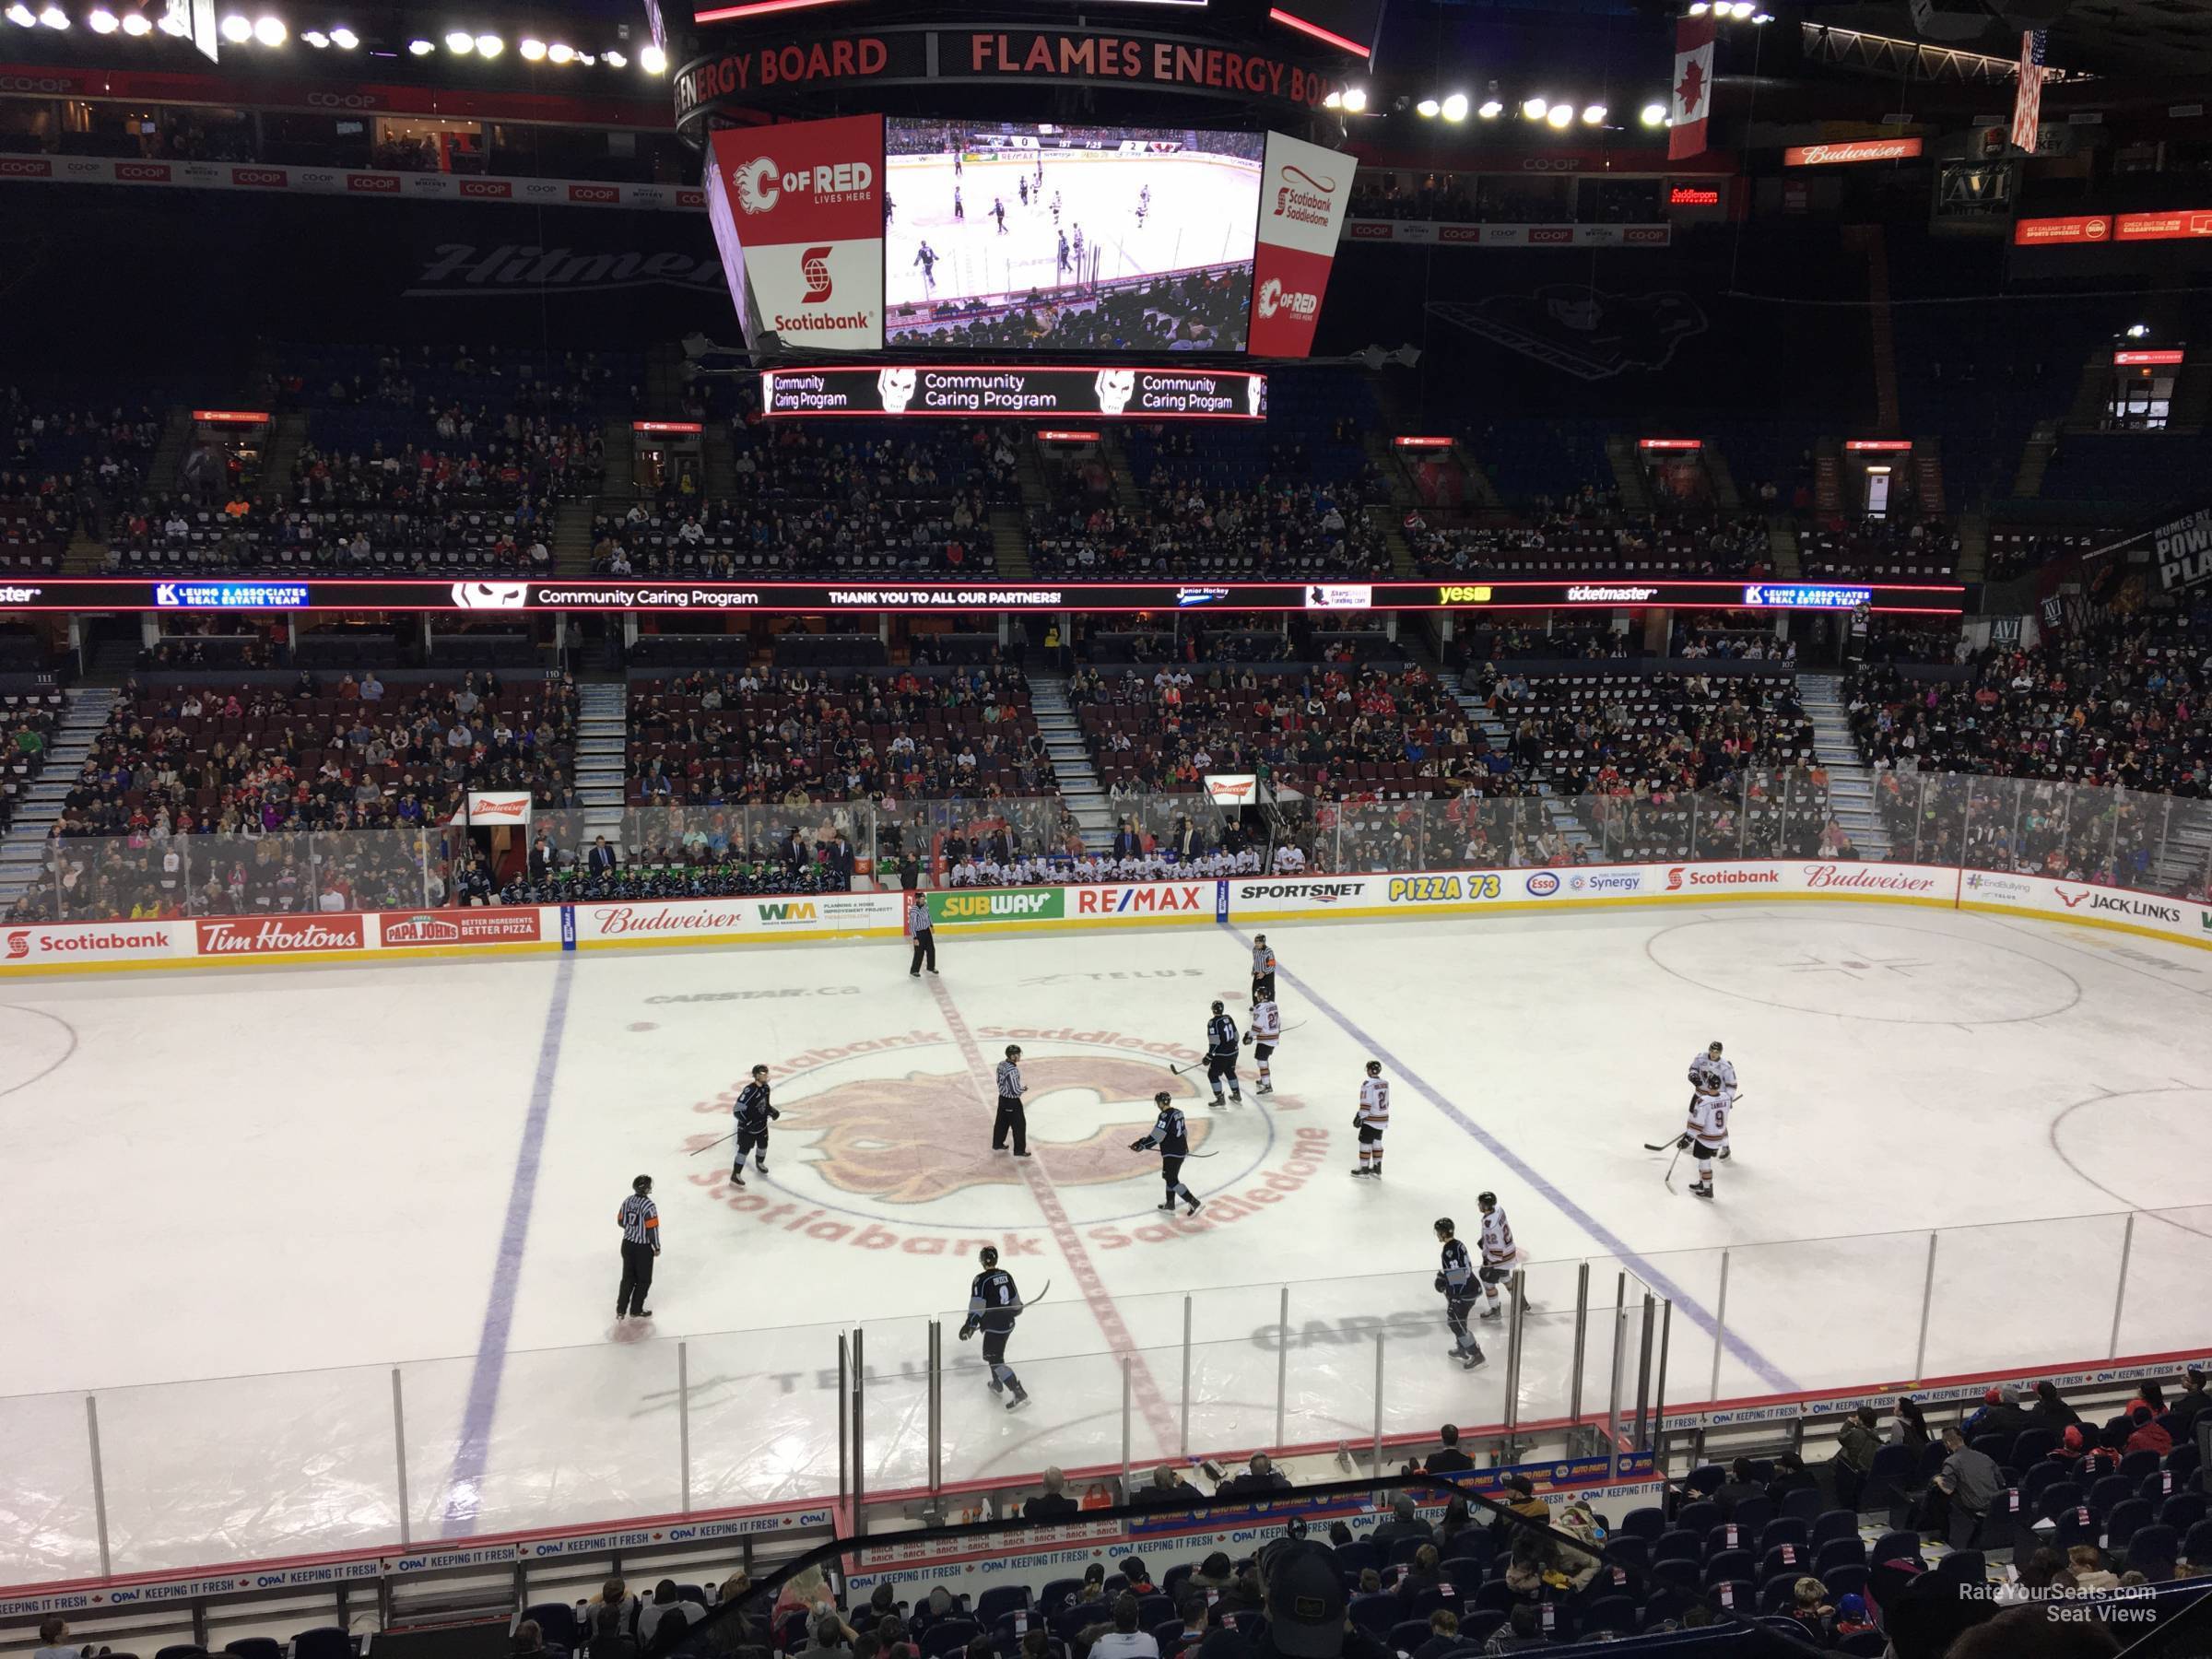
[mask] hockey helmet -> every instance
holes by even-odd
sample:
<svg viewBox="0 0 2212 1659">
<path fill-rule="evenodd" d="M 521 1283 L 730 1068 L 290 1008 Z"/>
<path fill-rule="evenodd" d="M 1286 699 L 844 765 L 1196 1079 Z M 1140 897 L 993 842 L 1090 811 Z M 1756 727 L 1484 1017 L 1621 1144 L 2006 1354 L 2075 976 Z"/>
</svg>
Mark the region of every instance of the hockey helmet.
<svg viewBox="0 0 2212 1659">
<path fill-rule="evenodd" d="M 982 1266 L 987 1269 L 995 1267 L 999 1260 L 999 1253 L 996 1247 L 985 1245 L 982 1250 L 979 1258 Z"/>
<path fill-rule="evenodd" d="M 1486 1212 L 1497 1206 L 1496 1194 L 1486 1191 L 1479 1194 L 1477 1199 L 1478 1206 Z"/>
<path fill-rule="evenodd" d="M 1155 1104 L 1164 1108 L 1171 1103 L 1171 1097 L 1169 1091 L 1161 1090 L 1157 1092 L 1153 1098 Z"/>
<path fill-rule="evenodd" d="M 1715 1040 L 1708 1044 L 1707 1053 L 1712 1055 L 1718 1055 L 1723 1053 L 1723 1045 L 1720 1041 Z"/>
<path fill-rule="evenodd" d="M 1366 1063 L 1366 1072 L 1371 1077 L 1380 1077 L 1382 1068 L 1381 1062 L 1374 1060 L 1371 1060 Z"/>
<path fill-rule="evenodd" d="M 769 1071 L 769 1067 L 764 1064 L 757 1064 L 751 1067 L 750 1074 L 756 1079 L 763 1077 Z"/>
<path fill-rule="evenodd" d="M 1217 1015 L 1222 1014 L 1225 1010 L 1225 1005 L 1221 1000 L 1216 999 L 1211 1002 L 1211 1012 Z"/>
<path fill-rule="evenodd" d="M 1440 1235 L 1450 1234 L 1455 1232 L 1455 1223 L 1449 1217 L 1437 1218 L 1433 1224 L 1433 1230 Z"/>
</svg>

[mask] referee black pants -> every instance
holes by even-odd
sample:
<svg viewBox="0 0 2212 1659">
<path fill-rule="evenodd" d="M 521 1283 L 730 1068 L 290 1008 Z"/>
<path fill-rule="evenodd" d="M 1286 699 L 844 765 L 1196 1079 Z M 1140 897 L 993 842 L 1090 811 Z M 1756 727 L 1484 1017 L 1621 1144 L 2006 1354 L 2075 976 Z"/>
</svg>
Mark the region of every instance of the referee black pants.
<svg viewBox="0 0 2212 1659">
<path fill-rule="evenodd" d="M 1012 1136 L 1014 1152 L 1018 1156 L 1026 1156 L 1028 1151 L 1026 1141 L 1026 1113 L 1023 1103 L 1018 1097 L 1000 1096 L 998 1101 L 992 1143 L 994 1150 L 1005 1149 L 1009 1131 Z"/>
<path fill-rule="evenodd" d="M 934 928 L 922 928 L 913 935 L 913 947 L 909 975 L 919 975 L 925 964 L 932 973 L 937 971 L 934 938 Z"/>
<path fill-rule="evenodd" d="M 621 1244 L 623 1273 L 618 1296 L 617 1317 L 647 1312 L 647 1299 L 653 1275 L 655 1256 L 652 1244 L 624 1240 Z"/>
</svg>

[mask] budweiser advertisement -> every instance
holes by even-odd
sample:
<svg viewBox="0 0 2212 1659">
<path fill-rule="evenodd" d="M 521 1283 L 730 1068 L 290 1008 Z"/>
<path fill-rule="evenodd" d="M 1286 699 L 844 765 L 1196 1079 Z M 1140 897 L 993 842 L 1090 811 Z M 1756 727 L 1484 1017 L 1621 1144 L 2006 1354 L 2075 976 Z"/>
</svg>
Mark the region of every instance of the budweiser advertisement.
<svg viewBox="0 0 2212 1659">
<path fill-rule="evenodd" d="M 1877 162 L 1917 158 L 1923 154 L 1924 141 L 1917 135 L 1890 138 L 1839 141 L 1785 147 L 1783 164 L 1791 167 Z"/>
<path fill-rule="evenodd" d="M 533 797 L 529 791 L 469 792 L 466 809 L 468 822 L 473 827 L 527 827 L 531 818 Z"/>
<path fill-rule="evenodd" d="M 879 114 L 754 128 L 724 129 L 711 135 L 712 161 L 707 179 L 710 210 L 749 347 L 777 346 L 811 350 L 869 352 L 883 345 L 884 120 Z"/>
<path fill-rule="evenodd" d="M 1354 163 L 1348 155 L 1272 132 L 1268 134 L 1264 159 L 1249 341 L 1251 352 L 1260 356 L 1300 358 L 1309 356 L 1349 196 Z"/>
</svg>

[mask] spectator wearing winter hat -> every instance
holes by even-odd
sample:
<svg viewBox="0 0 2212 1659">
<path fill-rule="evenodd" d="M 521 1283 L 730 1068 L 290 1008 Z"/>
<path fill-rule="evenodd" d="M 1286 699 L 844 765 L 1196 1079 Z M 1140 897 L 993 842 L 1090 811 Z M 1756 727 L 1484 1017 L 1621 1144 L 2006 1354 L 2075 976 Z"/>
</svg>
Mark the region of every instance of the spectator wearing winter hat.
<svg viewBox="0 0 2212 1659">
<path fill-rule="evenodd" d="M 2138 1400 L 2131 1404 L 2127 1415 L 2130 1431 L 2122 1448 L 2124 1454 L 2149 1450 L 2162 1458 L 2172 1450 L 2173 1442 L 2170 1432 L 2160 1426 L 2150 1404 Z"/>
</svg>

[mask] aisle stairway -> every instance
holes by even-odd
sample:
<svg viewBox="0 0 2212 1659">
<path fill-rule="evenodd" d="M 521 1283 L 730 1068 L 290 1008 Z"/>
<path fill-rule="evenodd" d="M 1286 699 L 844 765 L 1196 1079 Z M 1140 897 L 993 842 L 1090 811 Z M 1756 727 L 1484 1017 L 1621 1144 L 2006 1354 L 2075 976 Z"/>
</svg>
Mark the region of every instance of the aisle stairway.
<svg viewBox="0 0 2212 1659">
<path fill-rule="evenodd" d="M 627 770 L 627 687 L 623 681 L 585 681 L 578 687 L 579 710 L 575 768 L 578 791 L 584 806 L 588 833 L 594 835 L 604 833 L 618 842 L 625 795 Z"/>
<path fill-rule="evenodd" d="M 1080 827 L 1087 850 L 1104 852 L 1111 847 L 1115 825 L 1101 782 L 1094 767 L 1066 695 L 1065 676 L 1030 670 L 1030 703 L 1046 745 L 1058 792 Z"/>
<path fill-rule="evenodd" d="M 1888 857 L 1891 844 L 1876 808 L 1874 773 L 1861 759 L 1849 727 L 1840 677 L 1800 673 L 1796 678 L 1797 694 L 1815 727 L 1815 753 L 1828 772 L 1831 815 L 1850 836 L 1863 856 L 1870 860 Z"/>
<path fill-rule="evenodd" d="M 1439 680 L 1463 709 L 1474 728 L 1480 731 L 1493 750 L 1509 751 L 1512 734 L 1483 701 L 1464 688 L 1458 673 L 1446 670 L 1439 673 Z M 1536 789 L 1550 822 L 1572 847 L 1594 846 L 1594 838 L 1559 798 L 1555 798 L 1548 783 L 1539 782 Z"/>
<path fill-rule="evenodd" d="M 93 742 L 107 723 L 119 693 L 109 688 L 81 687 L 66 691 L 64 711 L 40 775 L 29 784 L 16 818 L 0 847 L 0 915 L 6 915 L 25 889 L 38 880 L 46 842 Z"/>
</svg>

